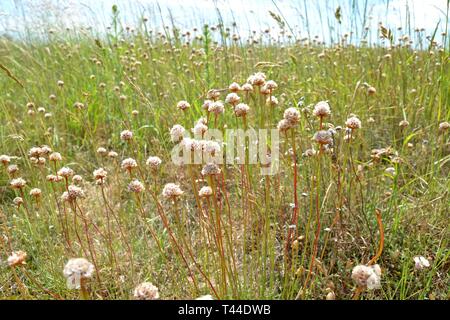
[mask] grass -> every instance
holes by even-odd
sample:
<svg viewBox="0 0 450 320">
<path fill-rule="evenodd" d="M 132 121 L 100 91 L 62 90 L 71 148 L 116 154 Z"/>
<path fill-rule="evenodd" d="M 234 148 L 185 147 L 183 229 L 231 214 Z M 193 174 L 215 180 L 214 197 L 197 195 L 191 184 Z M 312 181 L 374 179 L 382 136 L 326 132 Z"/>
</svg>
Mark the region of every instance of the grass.
<svg viewBox="0 0 450 320">
<path fill-rule="evenodd" d="M 4 75 L 0 79 L 0 154 L 9 155 L 20 172 L 9 174 L 6 165 L 0 169 L 0 297 L 7 299 L 44 299 L 55 298 L 130 299 L 137 284 L 148 280 L 158 287 L 161 299 L 193 299 L 205 294 L 222 299 L 324 299 L 333 295 L 338 299 L 449 299 L 449 130 L 439 129 L 440 124 L 450 120 L 448 36 L 436 33 L 429 42 L 419 30 L 407 39 L 396 37 L 378 44 L 349 45 L 342 34 L 339 43 L 328 47 L 317 41 L 295 41 L 285 29 L 276 40 L 263 32 L 255 34 L 253 41 L 233 40 L 224 27 L 203 27 L 187 35 L 175 27 L 165 29 L 165 33 L 152 32 L 145 24 L 133 32 L 118 27 L 104 38 L 77 29 L 60 32 L 43 31 L 47 38 L 28 41 L 1 39 L 0 60 Z M 169 154 L 174 145 L 168 130 L 178 123 L 189 131 L 200 117 L 209 117 L 208 128 L 276 128 L 286 108 L 297 108 L 302 115 L 297 126 L 280 135 L 280 171 L 274 176 L 260 176 L 258 165 L 220 165 L 221 175 L 202 177 L 202 165 L 174 165 Z M 272 93 L 280 100 L 277 106 L 266 105 L 264 96 L 257 91 L 239 95 L 251 108 L 245 119 L 236 117 L 228 103 L 216 120 L 201 107 L 210 89 L 224 89 L 219 99 L 224 100 L 231 82 L 242 84 L 255 72 L 262 72 L 279 85 Z M 69 258 L 84 257 L 95 265 L 95 272 L 81 291 L 68 289 L 62 270 Z M 65 203 L 61 198 L 71 180 L 52 183 L 45 178 L 63 167 L 69 167 L 84 180 L 74 184 L 83 188 L 86 197 Z M 357 286 L 350 277 L 354 266 L 378 263 L 382 269 L 381 288 L 374 291 Z M 44 165 L 35 165 L 29 154 L 30 147 L 46 145 L 62 155 L 62 161 L 52 162 L 46 154 Z M 322 149 L 312 139 L 316 131 L 343 126 L 335 133 L 333 146 Z M 161 195 L 165 183 L 179 183 L 184 195 L 167 199 Z M 333 113 L 322 120 L 312 114 L 313 106 L 326 99 Z M 26 265 L 8 266 L 7 257 L 19 249 L 27 252 Z M 352 131 L 350 139 L 346 139 L 345 122 L 353 113 L 362 121 L 362 128 Z M 96 184 L 91 172 L 101 167 L 109 173 L 103 185 Z M 146 190 L 140 194 L 127 191 L 130 180 L 139 178 Z M 418 271 L 414 268 L 413 256 L 426 256 L 431 266 Z M 131 157 L 137 161 L 138 169 L 121 170 L 121 160 Z M 156 171 L 144 164 L 149 156 L 158 156 L 163 162 Z M 28 182 L 22 190 L 8 186 L 14 177 L 22 177 Z M 213 196 L 201 199 L 197 194 L 201 186 L 211 186 Z M 124 129 L 133 131 L 132 141 L 121 141 L 120 134 Z M 184 112 L 175 107 L 180 100 L 188 101 L 191 107 Z M 98 151 L 100 147 L 117 152 L 117 157 L 110 157 Z M 43 193 L 38 199 L 28 193 L 38 187 Z M 25 202 L 19 207 L 12 202 L 19 195 Z M 426 43 L 422 50 L 412 47 L 419 43 Z M 85 107 L 75 108 L 77 102 Z"/>
</svg>

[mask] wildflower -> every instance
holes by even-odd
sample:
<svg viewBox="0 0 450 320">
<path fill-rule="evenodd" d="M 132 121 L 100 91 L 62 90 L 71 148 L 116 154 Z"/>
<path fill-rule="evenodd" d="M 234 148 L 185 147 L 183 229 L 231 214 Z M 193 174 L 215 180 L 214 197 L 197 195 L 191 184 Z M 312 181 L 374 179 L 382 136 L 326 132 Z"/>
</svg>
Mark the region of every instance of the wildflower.
<svg viewBox="0 0 450 320">
<path fill-rule="evenodd" d="M 39 147 L 32 147 L 29 151 L 29 156 L 32 157 L 38 157 L 43 154 L 43 152 L 41 148 Z"/>
<path fill-rule="evenodd" d="M 172 142 L 176 143 L 178 142 L 182 139 L 185 132 L 185 128 L 180 125 L 176 124 L 170 130 L 170 134 Z"/>
<path fill-rule="evenodd" d="M 99 181 L 104 182 L 104 178 L 105 180 L 107 176 L 107 172 L 106 170 L 102 168 L 99 168 L 93 171 L 93 175 L 95 180 L 101 180 Z"/>
<path fill-rule="evenodd" d="M 128 191 L 136 193 L 140 193 L 144 191 L 145 189 L 144 185 L 139 181 L 139 180 L 135 179 L 129 183 L 128 187 Z"/>
<path fill-rule="evenodd" d="M 205 152 L 210 154 L 213 155 L 220 152 L 221 148 L 219 143 L 216 141 L 206 140 L 208 141 L 202 141 L 202 148 Z"/>
<path fill-rule="evenodd" d="M 207 94 L 207 98 L 211 100 L 216 101 L 220 96 L 220 91 L 213 89 L 211 90 L 209 90 Z"/>
<path fill-rule="evenodd" d="M 359 265 L 353 268 L 352 273 L 352 278 L 358 286 L 362 287 L 366 287 L 369 289 L 376 289 L 380 287 L 381 269 L 378 264 L 372 265 L 374 266 Z"/>
<path fill-rule="evenodd" d="M 407 120 L 403 120 L 399 122 L 399 127 L 403 128 L 401 129 L 405 128 L 409 126 L 409 122 Z"/>
<path fill-rule="evenodd" d="M 4 166 L 5 164 L 5 166 L 9 164 L 11 160 L 10 156 L 6 155 L 0 155 L 0 161 Z"/>
<path fill-rule="evenodd" d="M 67 179 L 68 177 L 73 176 L 74 172 L 73 170 L 67 167 L 62 167 L 57 173 L 58 175 L 63 177 Z"/>
<path fill-rule="evenodd" d="M 41 155 L 47 155 L 51 153 L 52 151 L 52 150 L 49 146 L 45 145 L 43 145 L 39 148 L 41 148 Z"/>
<path fill-rule="evenodd" d="M 202 197 L 208 197 L 212 195 L 213 193 L 212 188 L 208 186 L 206 186 L 202 187 L 199 191 L 199 196 Z"/>
<path fill-rule="evenodd" d="M 63 87 L 64 86 L 64 82 L 62 80 L 58 80 L 57 83 L 58 87 Z"/>
<path fill-rule="evenodd" d="M 31 189 L 29 194 L 31 195 L 29 196 L 34 196 L 36 198 L 40 197 L 42 193 L 41 189 L 37 188 L 32 188 L 34 189 Z"/>
<path fill-rule="evenodd" d="M 249 77 L 247 81 L 249 83 L 252 85 L 257 86 L 261 86 L 265 84 L 266 76 L 265 74 L 261 72 L 257 72 Z"/>
<path fill-rule="evenodd" d="M 165 185 L 162 192 L 162 195 L 167 198 L 175 198 L 182 195 L 184 193 L 179 186 L 179 185 L 173 183 L 169 183 Z"/>
<path fill-rule="evenodd" d="M 239 84 L 235 82 L 234 82 L 230 84 L 229 87 L 229 91 L 235 93 L 241 90 L 241 88 Z"/>
<path fill-rule="evenodd" d="M 128 159 L 124 159 L 121 164 L 121 168 L 128 171 L 131 171 L 131 169 L 136 168 L 138 166 L 136 160 L 135 160 L 132 158 L 126 158 Z"/>
<path fill-rule="evenodd" d="M 61 198 L 63 201 L 70 202 L 74 201 L 79 198 L 84 198 L 85 196 L 84 191 L 80 187 L 73 185 L 69 185 L 68 187 L 68 191 L 64 192 Z"/>
<path fill-rule="evenodd" d="M 107 151 L 104 147 L 100 147 L 97 149 L 97 153 L 103 156 L 107 155 Z"/>
<path fill-rule="evenodd" d="M 152 156 L 147 159 L 146 164 L 152 169 L 157 169 L 160 165 L 162 162 L 162 161 L 159 157 L 155 156 Z"/>
<path fill-rule="evenodd" d="M 208 129 L 208 127 L 203 123 L 199 121 L 200 122 L 197 122 L 192 130 L 194 134 L 194 135 L 203 136 L 203 135 Z"/>
<path fill-rule="evenodd" d="M 27 253 L 23 251 L 19 250 L 20 251 L 13 251 L 11 255 L 8 257 L 7 262 L 10 267 L 13 267 L 26 264 Z"/>
<path fill-rule="evenodd" d="M 234 107 L 234 111 L 236 116 L 239 117 L 244 116 L 249 112 L 250 108 L 247 104 L 243 103 L 240 103 Z"/>
<path fill-rule="evenodd" d="M 245 83 L 247 84 L 243 84 L 241 89 L 243 90 L 241 91 L 248 92 L 246 93 L 251 92 L 253 91 L 253 86 L 249 83 Z"/>
<path fill-rule="evenodd" d="M 413 258 L 415 265 L 415 269 L 417 270 L 421 270 L 425 268 L 429 268 L 430 267 L 430 263 L 425 257 L 421 256 L 416 256 Z"/>
<path fill-rule="evenodd" d="M 285 119 L 281 119 L 283 120 L 280 120 L 277 126 L 277 129 L 282 132 L 285 132 L 292 127 L 291 123 L 287 120 Z"/>
<path fill-rule="evenodd" d="M 73 105 L 74 108 L 80 110 L 81 110 L 85 108 L 85 105 L 83 103 L 79 102 L 75 102 Z"/>
<path fill-rule="evenodd" d="M 191 106 L 190 105 L 187 101 L 179 101 L 177 104 L 177 108 L 182 109 L 180 110 L 184 111 Z"/>
<path fill-rule="evenodd" d="M 324 118 L 330 115 L 331 113 L 330 107 L 327 101 L 321 101 L 315 105 L 313 111 L 313 115 L 318 117 L 320 118 Z"/>
<path fill-rule="evenodd" d="M 450 127 L 450 123 L 448 122 L 443 122 L 439 124 L 439 131 L 443 132 L 448 130 Z"/>
<path fill-rule="evenodd" d="M 271 90 L 266 87 L 268 86 L 264 85 L 260 87 L 260 93 L 263 95 L 269 95 L 271 92 Z"/>
<path fill-rule="evenodd" d="M 21 189 L 26 185 L 26 181 L 22 178 L 11 179 L 10 184 L 11 188 L 16 189 Z"/>
<path fill-rule="evenodd" d="M 300 114 L 298 110 L 296 108 L 292 107 L 287 109 L 286 109 L 284 113 L 284 119 L 288 121 L 291 126 L 292 127 L 296 125 L 297 125 L 300 120 Z"/>
<path fill-rule="evenodd" d="M 356 116 L 352 116 L 346 120 L 345 124 L 347 127 L 348 128 L 353 130 L 361 128 L 361 121 Z"/>
<path fill-rule="evenodd" d="M 210 295 L 204 295 L 202 296 L 201 296 L 195 299 L 196 300 L 214 300 L 212 296 Z"/>
<path fill-rule="evenodd" d="M 118 153 L 114 151 L 110 151 L 109 153 L 108 151 L 108 157 L 112 158 L 116 158 L 118 155 Z"/>
<path fill-rule="evenodd" d="M 369 96 L 375 95 L 376 93 L 376 88 L 375 88 L 371 86 L 369 87 L 368 87 L 367 91 Z"/>
<path fill-rule="evenodd" d="M 16 165 L 9 165 L 7 168 L 8 173 L 11 175 L 13 175 L 19 171 L 19 167 Z"/>
<path fill-rule="evenodd" d="M 221 173 L 221 170 L 216 164 L 212 163 L 208 163 L 210 164 L 206 164 L 202 169 L 201 174 L 204 176 L 213 175 L 217 175 Z"/>
<path fill-rule="evenodd" d="M 236 106 L 240 101 L 240 98 L 236 93 L 232 92 L 233 93 L 229 93 L 226 97 L 225 102 L 231 104 L 232 106 Z"/>
<path fill-rule="evenodd" d="M 202 103 L 202 107 L 203 109 L 208 111 L 210 106 L 214 101 L 210 100 L 205 100 L 203 104 Z"/>
<path fill-rule="evenodd" d="M 275 81 L 271 80 L 269 80 L 265 83 L 265 87 L 271 92 L 276 89 L 277 89 L 278 86 Z"/>
<path fill-rule="evenodd" d="M 91 278 L 93 274 L 94 270 L 94 265 L 87 260 L 83 258 L 75 258 L 69 260 L 65 266 L 63 272 L 64 276 L 67 280 L 67 287 L 70 289 L 80 289 L 81 280 L 85 280 Z"/>
<path fill-rule="evenodd" d="M 82 176 L 78 175 L 74 175 L 72 178 L 72 182 L 76 184 L 78 184 L 82 182 L 83 180 Z"/>
<path fill-rule="evenodd" d="M 385 169 L 385 171 L 386 173 L 391 175 L 395 175 L 396 171 L 394 167 L 389 167 Z"/>
<path fill-rule="evenodd" d="M 18 207 L 20 207 L 21 203 L 22 205 L 24 201 L 22 197 L 15 197 L 13 200 L 13 204 L 17 206 Z"/>
<path fill-rule="evenodd" d="M 125 130 L 120 133 L 120 139 L 123 141 L 129 141 L 133 138 L 133 134 L 132 131 L 128 130 Z"/>
<path fill-rule="evenodd" d="M 151 283 L 149 282 L 143 282 L 136 287 L 133 294 L 136 299 L 139 300 L 155 300 L 159 299 L 159 292 L 158 288 Z"/>
<path fill-rule="evenodd" d="M 334 291 L 331 291 L 327 294 L 326 299 L 327 300 L 334 300 L 336 299 L 336 295 L 335 295 Z"/>
<path fill-rule="evenodd" d="M 224 112 L 224 106 L 222 102 L 220 101 L 214 101 L 209 107 L 208 111 L 211 112 L 215 113 L 217 115 Z"/>
<path fill-rule="evenodd" d="M 312 148 L 305 150 L 305 152 L 303 154 L 303 156 L 308 157 L 312 157 L 316 155 L 317 153 L 317 151 L 313 148 Z"/>
<path fill-rule="evenodd" d="M 56 161 L 61 161 L 62 159 L 62 158 L 61 154 L 57 152 L 54 152 L 49 155 L 49 160 L 51 161 L 58 162 Z"/>
<path fill-rule="evenodd" d="M 46 176 L 46 180 L 50 182 L 58 182 L 62 180 L 62 177 L 57 175 L 56 175 L 51 174 Z"/>
<path fill-rule="evenodd" d="M 316 142 L 321 145 L 328 145 L 333 143 L 333 140 L 331 134 L 328 130 L 322 130 L 315 133 L 313 139 Z"/>
</svg>

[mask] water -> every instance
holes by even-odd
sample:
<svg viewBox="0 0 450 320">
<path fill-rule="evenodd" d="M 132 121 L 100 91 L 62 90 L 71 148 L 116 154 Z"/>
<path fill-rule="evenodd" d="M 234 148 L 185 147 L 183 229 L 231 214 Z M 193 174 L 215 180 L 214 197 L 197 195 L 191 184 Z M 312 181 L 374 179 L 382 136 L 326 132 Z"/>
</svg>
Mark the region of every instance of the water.
<svg viewBox="0 0 450 320">
<path fill-rule="evenodd" d="M 351 41 L 356 42 L 365 35 L 364 27 L 368 28 L 367 38 L 368 42 L 377 41 L 377 30 L 379 22 L 392 29 L 396 35 L 413 34 L 415 28 L 423 28 L 428 35 L 433 33 L 437 25 L 439 33 L 447 30 L 447 0 L 319 0 L 315 1 L 305 0 L 227 0 L 172 0 L 168 1 L 146 0 L 131 1 L 127 0 L 71 0 L 67 1 L 55 0 L 0 0 L 0 33 L 15 37 L 20 37 L 27 33 L 69 27 L 91 27 L 95 32 L 102 33 L 110 26 L 113 3 L 118 6 L 121 18 L 125 25 L 133 27 L 139 24 L 138 17 L 145 16 L 149 19 L 147 23 L 151 28 L 160 30 L 164 25 L 171 25 L 172 20 L 182 31 L 195 27 L 199 28 L 204 24 L 215 25 L 219 22 L 218 9 L 226 27 L 236 22 L 237 28 L 233 29 L 244 38 L 254 30 L 270 29 L 274 34 L 279 30 L 277 22 L 269 16 L 269 11 L 282 15 L 287 23 L 286 28 L 294 34 L 295 38 L 314 37 L 329 43 L 335 41 L 340 35 L 351 32 Z M 341 6 L 341 25 L 335 17 L 335 10 Z"/>
</svg>

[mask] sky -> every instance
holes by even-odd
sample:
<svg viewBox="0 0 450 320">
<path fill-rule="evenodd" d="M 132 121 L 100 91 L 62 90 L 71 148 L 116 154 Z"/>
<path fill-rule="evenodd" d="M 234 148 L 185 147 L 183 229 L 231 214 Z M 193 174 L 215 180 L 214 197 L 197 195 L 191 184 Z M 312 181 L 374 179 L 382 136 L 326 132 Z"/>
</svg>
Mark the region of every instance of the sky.
<svg viewBox="0 0 450 320">
<path fill-rule="evenodd" d="M 322 40 L 330 40 L 328 21 L 337 26 L 334 16 L 335 9 L 340 5 L 342 14 L 342 24 L 338 26 L 341 33 L 358 30 L 362 31 L 362 26 L 366 25 L 372 30 L 376 29 L 379 21 L 393 29 L 407 26 L 407 9 L 409 13 L 412 27 L 425 28 L 429 35 L 440 21 L 439 31 L 445 31 L 446 22 L 447 0 L 273 0 L 132 0 L 0 0 L 0 33 L 17 33 L 30 26 L 35 29 L 42 27 L 51 27 L 62 22 L 67 26 L 90 26 L 101 32 L 111 23 L 111 5 L 116 4 L 120 11 L 120 15 L 127 25 L 134 26 L 137 16 L 146 15 L 149 19 L 149 23 L 156 28 L 163 26 L 162 19 L 167 25 L 169 21 L 169 11 L 178 28 L 185 29 L 200 27 L 205 23 L 214 24 L 218 22 L 216 7 L 220 10 L 224 23 L 230 25 L 235 21 L 242 33 L 268 28 L 276 29 L 277 23 L 269 16 L 269 10 L 278 14 L 281 12 L 289 25 L 303 36 L 318 36 Z M 364 9 L 369 20 L 363 21 Z M 161 15 L 158 6 L 161 8 Z"/>
</svg>

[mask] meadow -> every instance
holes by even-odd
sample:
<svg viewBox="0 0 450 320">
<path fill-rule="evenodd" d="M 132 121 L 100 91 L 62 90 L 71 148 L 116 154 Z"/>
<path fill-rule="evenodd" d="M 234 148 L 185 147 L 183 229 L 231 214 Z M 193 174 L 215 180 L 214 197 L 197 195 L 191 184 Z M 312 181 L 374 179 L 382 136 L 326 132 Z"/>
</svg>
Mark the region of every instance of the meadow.
<svg viewBox="0 0 450 320">
<path fill-rule="evenodd" d="M 296 38 L 279 13 L 271 13 L 278 26 L 275 31 L 256 30 L 247 37 L 240 36 L 233 24 L 202 25 L 185 31 L 174 24 L 159 30 L 149 27 L 145 18 L 136 28 L 124 27 L 114 12 L 111 27 L 103 37 L 84 29 L 38 30 L 45 36 L 28 41 L 3 37 L 0 42 L 0 299 L 252 299 L 449 299 L 450 117 L 449 38 L 447 33 L 428 34 L 422 29 L 402 30 L 379 25 L 376 44 L 362 39 L 358 45 L 348 43 L 349 34 L 341 34 L 333 44 L 325 44 L 316 38 Z M 216 128 L 226 136 L 229 129 L 253 129 L 276 129 L 279 134 L 279 159 L 267 158 L 257 164 L 216 162 L 178 165 L 172 162 L 171 150 L 177 145 L 207 156 L 221 155 L 227 145 L 204 138 L 207 131 Z M 261 176 L 259 169 L 278 166 L 274 174 Z M 264 142 L 269 150 L 275 149 L 277 141 L 270 138 Z M 244 157 L 248 161 L 251 141 L 246 141 Z"/>
</svg>

